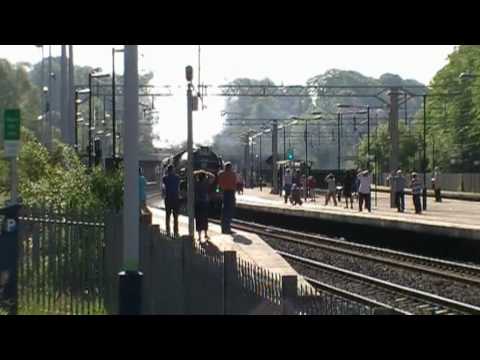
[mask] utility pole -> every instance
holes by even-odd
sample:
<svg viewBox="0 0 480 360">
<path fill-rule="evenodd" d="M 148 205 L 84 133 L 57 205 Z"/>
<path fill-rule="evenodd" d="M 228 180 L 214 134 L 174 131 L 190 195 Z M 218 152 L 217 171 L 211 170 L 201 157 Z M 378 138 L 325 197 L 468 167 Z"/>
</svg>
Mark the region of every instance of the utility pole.
<svg viewBox="0 0 480 360">
<path fill-rule="evenodd" d="M 89 111 L 88 136 L 88 164 L 89 168 L 91 168 L 93 164 L 92 154 L 93 150 L 92 131 L 92 120 L 93 116 L 92 111 L 93 113 L 92 104 L 92 73 L 89 73 L 88 78 L 89 100 L 88 99 Z"/>
<path fill-rule="evenodd" d="M 60 68 L 61 66 L 60 75 L 60 128 L 61 138 L 63 142 L 68 142 L 68 134 L 67 136 L 68 122 L 67 117 L 68 111 L 68 106 L 67 73 L 67 60 L 66 45 L 61 45 L 61 61 Z"/>
<path fill-rule="evenodd" d="M 52 118 L 51 114 L 52 102 L 52 66 L 52 62 L 51 45 L 49 45 L 49 49 L 48 70 L 48 82 L 47 105 L 47 137 L 46 135 L 47 143 L 47 148 L 48 150 L 52 150 Z"/>
<path fill-rule="evenodd" d="M 250 138 L 251 143 L 250 162 L 250 182 L 249 184 L 252 189 L 254 186 L 254 170 L 255 160 L 254 155 L 255 157 L 254 147 L 254 143 L 253 138 Z"/>
<path fill-rule="evenodd" d="M 260 191 L 262 191 L 262 185 L 263 181 L 262 176 L 262 135 L 260 135 L 259 140 L 259 147 L 260 145 L 259 154 L 259 171 L 260 187 Z"/>
<path fill-rule="evenodd" d="M 306 186 L 308 179 L 308 134 L 308 119 L 305 119 L 305 135 L 304 133 L 305 139 L 305 186 L 304 190 L 305 198 L 305 203 L 307 200 L 307 186 Z"/>
<path fill-rule="evenodd" d="M 341 112 L 338 112 L 337 115 L 337 169 L 338 173 L 340 173 L 341 161 L 341 152 L 340 133 L 340 128 L 341 116 Z"/>
<path fill-rule="evenodd" d="M 69 103 L 68 107 L 70 116 L 69 116 L 67 129 L 68 139 L 68 144 L 74 144 L 75 140 L 76 122 L 76 114 L 77 110 L 75 108 L 75 84 L 74 75 L 75 71 L 74 66 L 74 62 L 73 45 L 69 45 L 69 59 L 68 57 L 69 64 L 68 68 L 69 84 Z"/>
<path fill-rule="evenodd" d="M 249 166 L 248 162 L 249 160 L 249 135 L 247 134 L 245 139 L 244 152 L 244 162 L 243 175 L 244 183 L 247 184 L 247 177 Z"/>
<path fill-rule="evenodd" d="M 388 94 L 390 98 L 389 130 L 390 134 L 391 147 L 389 172 L 391 173 L 397 169 L 399 165 L 399 144 L 398 123 L 399 113 L 398 104 L 398 100 L 399 92 L 397 88 L 392 88 Z M 393 182 L 391 182 L 390 187 L 390 207 L 395 209 L 395 190 L 393 186 Z"/>
<path fill-rule="evenodd" d="M 46 100 L 45 85 L 45 62 L 44 49 L 44 45 L 40 45 L 41 47 L 42 54 L 41 73 L 41 88 L 42 96 L 41 98 L 42 120 L 40 128 L 40 132 L 42 139 L 43 145 L 46 146 L 46 120 L 47 122 Z"/>
<path fill-rule="evenodd" d="M 370 172 L 370 155 L 371 157 L 370 150 L 370 107 L 371 106 L 367 105 L 367 168 Z"/>
<path fill-rule="evenodd" d="M 423 121 L 423 182 L 424 184 L 422 197 L 423 199 L 423 210 L 427 210 L 427 192 L 426 179 L 427 175 L 426 173 L 427 169 L 426 164 L 426 130 L 427 132 L 426 124 L 426 120 L 427 114 L 426 110 L 427 102 L 427 95 L 423 95 L 423 108 L 424 112 Z"/>
<path fill-rule="evenodd" d="M 194 196 L 193 161 L 193 98 L 192 91 L 193 69 L 191 66 L 186 66 L 186 79 L 188 83 L 187 88 L 187 150 L 188 154 L 187 175 L 187 203 L 188 223 L 189 235 L 193 240 L 194 234 Z"/>
<path fill-rule="evenodd" d="M 278 152 L 278 122 L 276 119 L 273 123 L 272 136 L 272 170 L 273 168 L 272 180 L 273 184 L 272 185 L 272 192 L 273 194 L 277 194 L 279 193 L 278 184 L 278 174 L 277 170 Z"/>
<path fill-rule="evenodd" d="M 112 116 L 112 156 L 113 166 L 116 167 L 116 158 L 115 160 L 116 154 L 116 85 L 115 62 L 115 48 L 112 48 Z"/>
</svg>

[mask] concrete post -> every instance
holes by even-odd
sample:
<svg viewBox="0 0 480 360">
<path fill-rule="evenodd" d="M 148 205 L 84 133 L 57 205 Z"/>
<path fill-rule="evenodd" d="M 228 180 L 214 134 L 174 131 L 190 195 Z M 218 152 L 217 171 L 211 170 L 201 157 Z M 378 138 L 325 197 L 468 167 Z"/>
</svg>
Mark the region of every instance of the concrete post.
<svg viewBox="0 0 480 360">
<path fill-rule="evenodd" d="M 391 143 L 391 147 L 389 169 L 390 173 L 394 171 L 398 168 L 399 164 L 399 144 L 398 121 L 399 115 L 398 104 L 398 100 L 399 92 L 397 88 L 391 88 L 389 93 L 390 99 L 389 129 Z M 391 208 L 395 208 L 395 195 L 393 186 L 393 182 L 391 182 L 390 187 L 390 204 Z"/>
<path fill-rule="evenodd" d="M 181 278 L 181 294 L 183 294 L 180 300 L 180 313 L 187 315 L 191 313 L 191 307 L 190 302 L 195 300 L 191 298 L 191 264 L 193 253 L 193 246 L 194 242 L 192 237 L 188 236 L 182 236 L 181 240 L 182 242 L 182 255 Z"/>
<path fill-rule="evenodd" d="M 67 62 L 66 45 L 61 45 L 61 56 L 60 87 L 60 128 L 61 138 L 63 142 L 68 142 L 67 128 L 68 130 L 68 98 L 67 75 Z"/>
<path fill-rule="evenodd" d="M 279 191 L 278 186 L 278 175 L 277 171 L 278 151 L 278 122 L 276 119 L 273 124 L 272 133 L 272 172 L 273 170 L 272 179 L 272 193 L 277 195 Z"/>
<path fill-rule="evenodd" d="M 297 276 L 293 275 L 282 276 L 282 315 L 294 315 L 294 309 L 293 304 L 294 300 L 297 296 L 297 290 L 298 280 Z"/>
<path fill-rule="evenodd" d="M 124 200 L 123 223 L 125 240 L 124 249 L 124 265 L 128 270 L 138 269 L 139 251 L 139 182 L 138 141 L 139 128 L 138 121 L 139 102 L 138 95 L 138 50 L 137 45 L 127 45 L 125 48 L 124 59 L 125 63 L 124 86 L 124 107 L 125 111 L 124 130 L 124 163 L 125 167 L 124 188 Z"/>
<path fill-rule="evenodd" d="M 139 225 L 140 221 L 139 210 L 139 201 L 138 131 L 138 45 L 126 45 L 124 58 L 125 64 L 124 69 L 124 107 L 125 111 L 124 134 L 125 143 L 124 160 L 125 167 L 124 186 L 123 229 L 124 242 L 123 253 L 123 271 L 119 273 L 119 314 L 140 314 L 142 301 L 141 295 L 143 274 L 139 270 Z"/>
<path fill-rule="evenodd" d="M 223 314 L 234 314 L 235 310 L 233 306 L 233 302 L 232 300 L 234 296 L 234 290 L 233 292 L 235 277 L 235 273 L 237 266 L 237 259 L 235 251 L 224 251 L 224 277 L 223 300 Z"/>
</svg>

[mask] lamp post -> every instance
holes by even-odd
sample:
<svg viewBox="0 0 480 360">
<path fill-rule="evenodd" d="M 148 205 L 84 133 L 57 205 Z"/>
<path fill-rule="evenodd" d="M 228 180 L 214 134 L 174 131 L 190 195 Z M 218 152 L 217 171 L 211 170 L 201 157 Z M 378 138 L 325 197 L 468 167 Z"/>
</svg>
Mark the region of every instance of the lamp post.
<svg viewBox="0 0 480 360">
<path fill-rule="evenodd" d="M 342 115 L 340 111 L 337 114 L 337 141 L 338 145 L 337 150 L 337 170 L 338 174 L 340 173 L 341 161 L 341 151 L 340 132 L 340 124 L 342 117 Z"/>
<path fill-rule="evenodd" d="M 305 121 L 304 135 L 305 147 L 305 201 L 307 201 L 307 196 L 306 185 L 309 174 L 308 157 L 308 120 L 310 119 L 306 118 L 292 117 L 292 119 L 297 120 Z M 321 116 L 316 116 L 316 117 L 309 120 L 319 120 L 324 118 Z M 317 115 L 321 113 L 320 112 L 315 112 L 311 114 L 313 115 Z"/>
<path fill-rule="evenodd" d="M 112 48 L 112 134 L 116 134 L 116 85 L 115 62 L 115 53 L 123 53 L 125 49 L 118 49 Z M 116 167 L 116 136 L 114 135 L 112 137 L 112 150 L 113 166 Z"/>
<path fill-rule="evenodd" d="M 80 94 L 90 94 L 90 90 L 89 89 L 85 89 L 77 90 L 79 89 L 75 90 L 74 112 L 74 126 L 75 124 L 74 133 L 74 146 L 77 153 L 79 152 L 79 148 L 78 131 L 78 122 L 80 122 L 79 117 L 81 115 L 78 108 L 80 104 L 81 104 L 86 101 L 80 99 Z"/>
<path fill-rule="evenodd" d="M 259 141 L 259 173 L 260 187 L 260 191 L 262 191 L 262 155 L 262 134 L 260 134 Z"/>
<path fill-rule="evenodd" d="M 188 223 L 189 235 L 193 240 L 194 234 L 194 198 L 193 159 L 193 101 L 194 101 L 192 92 L 193 68 L 187 65 L 186 69 L 187 91 L 187 150 L 188 154 L 187 173 L 187 203 Z"/>
<path fill-rule="evenodd" d="M 44 45 L 36 45 L 36 47 L 41 48 L 41 54 L 42 58 L 41 63 L 41 82 L 40 89 L 42 90 L 41 105 L 42 112 L 45 111 L 45 106 L 46 100 L 45 102 L 46 93 L 44 92 L 45 82 L 45 64 L 44 49 Z M 42 120 L 43 120 L 40 128 L 40 132 L 43 142 L 44 146 L 46 144 L 45 123 L 45 117 L 46 111 L 43 117 L 42 115 Z"/>
<path fill-rule="evenodd" d="M 93 118 L 92 113 L 93 109 L 92 108 L 92 79 L 108 78 L 111 75 L 109 74 L 98 73 L 99 69 L 93 69 L 89 74 L 88 79 L 89 101 L 89 135 L 88 156 L 88 160 L 89 168 L 91 168 L 93 159 L 92 155 L 93 155 L 92 131 L 93 131 L 92 122 Z"/>
<path fill-rule="evenodd" d="M 370 156 L 371 158 L 370 151 L 370 110 L 373 109 L 380 110 L 378 109 L 383 109 L 383 107 L 372 107 L 369 105 L 364 106 L 360 105 L 359 105 L 337 104 L 337 108 L 361 108 L 366 110 L 364 111 L 358 111 L 353 113 L 356 114 L 366 114 L 367 116 L 367 169 L 370 170 Z"/>
<path fill-rule="evenodd" d="M 423 106 L 424 110 L 423 129 L 423 175 L 424 179 L 423 184 L 424 182 L 423 193 L 423 210 L 427 210 L 427 196 L 426 175 L 426 120 L 427 114 L 426 110 L 427 102 L 427 95 L 423 95 Z"/>
<path fill-rule="evenodd" d="M 52 135 L 52 127 L 51 110 L 52 88 L 52 62 L 51 45 L 49 45 L 48 71 L 48 89 L 46 105 L 47 130 L 47 135 L 46 137 L 47 147 L 50 151 L 51 149 Z"/>
</svg>

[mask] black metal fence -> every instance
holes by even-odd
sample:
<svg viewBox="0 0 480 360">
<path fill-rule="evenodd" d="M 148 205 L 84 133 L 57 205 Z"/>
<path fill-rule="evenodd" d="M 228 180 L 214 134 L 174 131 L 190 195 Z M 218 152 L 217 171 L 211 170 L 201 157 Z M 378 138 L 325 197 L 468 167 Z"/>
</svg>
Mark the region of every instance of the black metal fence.
<svg viewBox="0 0 480 360">
<path fill-rule="evenodd" d="M 144 314 L 259 314 L 324 315 L 351 314 L 373 314 L 373 309 L 335 295 L 324 292 L 318 292 L 296 276 L 280 276 L 237 257 L 236 253 L 231 251 L 219 252 L 216 248 L 195 243 L 190 237 L 171 238 L 156 225 L 151 225 L 147 219 L 140 224 L 140 270 L 144 273 L 143 283 L 142 306 Z M 120 269 L 122 255 L 118 248 L 122 243 L 121 239 L 114 240 L 115 229 L 121 228 L 121 216 L 113 215 L 108 217 L 106 222 L 107 246 L 107 253 L 111 263 L 108 267 L 107 279 L 110 275 L 113 282 L 110 291 L 111 306 L 107 306 L 110 313 L 115 313 L 116 290 L 115 275 Z"/>
<path fill-rule="evenodd" d="M 19 313 L 30 314 L 105 314 L 104 300 L 105 268 L 104 214 L 94 213 L 85 209 L 61 209 L 51 208 L 22 208 L 19 220 L 18 294 Z"/>
</svg>

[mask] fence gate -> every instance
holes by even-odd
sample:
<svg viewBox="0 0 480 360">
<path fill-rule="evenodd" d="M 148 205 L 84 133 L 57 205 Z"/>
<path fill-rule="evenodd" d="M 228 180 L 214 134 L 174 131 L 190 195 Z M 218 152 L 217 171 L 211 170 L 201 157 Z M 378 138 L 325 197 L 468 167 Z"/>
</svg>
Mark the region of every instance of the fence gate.
<svg viewBox="0 0 480 360">
<path fill-rule="evenodd" d="M 104 257 L 104 231 L 103 214 L 93 214 L 85 210 L 75 209 L 71 210 L 47 208 L 22 208 L 19 220 L 18 249 L 18 308 L 20 314 L 104 314 L 104 273 L 105 255 Z"/>
</svg>

